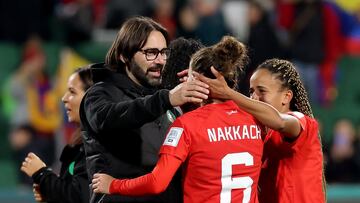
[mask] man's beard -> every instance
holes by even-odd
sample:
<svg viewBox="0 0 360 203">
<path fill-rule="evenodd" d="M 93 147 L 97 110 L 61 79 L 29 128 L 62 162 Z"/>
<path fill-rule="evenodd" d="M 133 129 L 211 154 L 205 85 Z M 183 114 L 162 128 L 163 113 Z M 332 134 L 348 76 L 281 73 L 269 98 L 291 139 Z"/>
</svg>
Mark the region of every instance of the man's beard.
<svg viewBox="0 0 360 203">
<path fill-rule="evenodd" d="M 131 61 L 129 69 L 130 71 L 139 82 L 142 86 L 146 87 L 150 87 L 150 88 L 159 86 L 161 82 L 161 77 L 153 77 L 148 74 L 151 71 L 160 71 L 160 75 L 163 68 L 163 65 L 159 64 L 157 64 L 154 66 L 147 69 L 146 72 L 134 61 Z"/>
</svg>

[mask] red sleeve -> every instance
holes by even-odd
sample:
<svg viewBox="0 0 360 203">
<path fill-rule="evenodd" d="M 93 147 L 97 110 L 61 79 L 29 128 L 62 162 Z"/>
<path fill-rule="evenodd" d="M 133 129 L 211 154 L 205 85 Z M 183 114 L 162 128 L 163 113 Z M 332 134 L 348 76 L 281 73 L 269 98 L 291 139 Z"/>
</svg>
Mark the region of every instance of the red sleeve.
<svg viewBox="0 0 360 203">
<path fill-rule="evenodd" d="M 293 112 L 288 112 L 289 115 L 293 116 L 298 119 L 299 123 L 300 123 L 301 129 L 299 136 L 292 142 L 286 142 L 285 140 L 284 144 L 288 146 L 292 151 L 299 151 L 302 147 L 307 141 L 308 133 L 307 118 L 305 115 L 300 112 L 295 112 L 295 111 Z"/>
<path fill-rule="evenodd" d="M 109 190 L 110 194 L 114 194 L 118 193 L 124 195 L 135 196 L 139 196 L 151 194 L 158 194 L 162 192 L 166 189 L 172 178 L 181 164 L 183 162 L 177 158 L 173 156 L 164 154 L 160 156 L 160 158 L 157 163 L 157 164 L 151 173 L 145 175 L 137 178 L 131 179 L 116 179 L 111 182 Z"/>
<path fill-rule="evenodd" d="M 174 122 L 169 129 L 163 144 L 161 148 L 159 153 L 162 154 L 167 154 L 176 157 L 184 162 L 186 161 L 187 157 L 190 152 L 191 140 L 190 131 L 186 126 L 181 119 L 177 118 Z"/>
</svg>

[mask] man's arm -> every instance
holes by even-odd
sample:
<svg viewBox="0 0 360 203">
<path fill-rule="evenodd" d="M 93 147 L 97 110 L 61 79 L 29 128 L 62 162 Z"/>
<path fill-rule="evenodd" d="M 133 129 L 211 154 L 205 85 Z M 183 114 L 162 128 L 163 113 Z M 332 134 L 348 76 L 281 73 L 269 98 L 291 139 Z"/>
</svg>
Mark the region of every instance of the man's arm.
<svg viewBox="0 0 360 203">
<path fill-rule="evenodd" d="M 115 91 L 114 87 L 105 85 L 92 87 L 83 99 L 87 121 L 88 120 L 93 130 L 98 132 L 104 129 L 109 130 L 113 130 L 139 127 L 146 123 L 154 120 L 161 115 L 174 106 L 179 106 L 188 102 L 201 102 L 206 99 L 209 92 L 207 89 L 207 85 L 199 81 L 191 81 L 193 82 L 182 83 L 170 91 L 166 90 L 158 90 L 155 94 L 137 98 L 133 100 L 123 101 L 115 101 L 111 91 Z"/>
<path fill-rule="evenodd" d="M 158 194 L 162 192 L 166 189 L 180 165 L 181 165 L 182 161 L 174 156 L 162 154 L 157 164 L 151 173 L 145 175 L 137 178 L 131 179 L 115 179 L 109 175 L 103 174 L 95 174 L 92 183 L 92 187 L 95 193 L 118 194 L 133 196 L 141 196 L 145 195 Z"/>
</svg>

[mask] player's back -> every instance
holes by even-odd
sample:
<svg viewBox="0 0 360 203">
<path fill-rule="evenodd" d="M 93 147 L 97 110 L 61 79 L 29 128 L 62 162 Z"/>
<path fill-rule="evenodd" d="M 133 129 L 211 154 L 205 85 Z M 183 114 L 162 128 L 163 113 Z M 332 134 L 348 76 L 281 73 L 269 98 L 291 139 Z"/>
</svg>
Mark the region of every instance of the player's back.
<svg viewBox="0 0 360 203">
<path fill-rule="evenodd" d="M 188 113 L 178 119 L 184 124 L 184 134 L 187 135 L 187 141 L 191 142 L 189 146 L 189 153 L 184 165 L 184 202 L 257 202 L 257 186 L 261 165 L 261 160 L 263 148 L 263 142 L 261 128 L 253 117 L 249 114 L 243 111 L 232 101 L 228 101 L 220 104 L 210 104 Z"/>
</svg>

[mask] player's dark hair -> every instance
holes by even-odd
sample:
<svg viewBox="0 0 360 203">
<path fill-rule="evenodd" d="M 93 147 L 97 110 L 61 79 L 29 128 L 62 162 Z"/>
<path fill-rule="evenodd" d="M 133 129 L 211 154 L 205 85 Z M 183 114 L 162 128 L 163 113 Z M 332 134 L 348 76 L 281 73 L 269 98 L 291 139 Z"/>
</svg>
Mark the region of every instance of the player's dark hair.
<svg viewBox="0 0 360 203">
<path fill-rule="evenodd" d="M 170 43 L 169 47 L 171 51 L 169 56 L 166 61 L 162 75 L 162 87 L 166 89 L 172 89 L 177 86 L 180 82 L 177 73 L 188 68 L 190 61 L 192 55 L 197 51 L 204 47 L 200 42 L 193 39 L 186 39 L 181 37 L 174 40 Z"/>
<path fill-rule="evenodd" d="M 137 51 L 139 51 L 145 45 L 147 40 L 149 36 L 152 31 L 158 31 L 162 33 L 166 41 L 167 46 L 169 42 L 169 37 L 166 29 L 156 22 L 150 18 L 140 16 L 131 18 L 124 22 L 118 33 L 116 38 L 109 50 L 106 56 L 105 62 L 110 70 L 126 73 L 125 67 L 129 65 L 131 60 Z M 120 55 L 122 55 L 124 62 L 120 59 Z"/>
<path fill-rule="evenodd" d="M 87 66 L 85 67 L 78 68 L 73 72 L 76 73 L 77 73 L 82 83 L 82 87 L 83 91 L 85 91 L 90 88 L 93 84 L 92 77 L 91 69 Z"/>
</svg>

